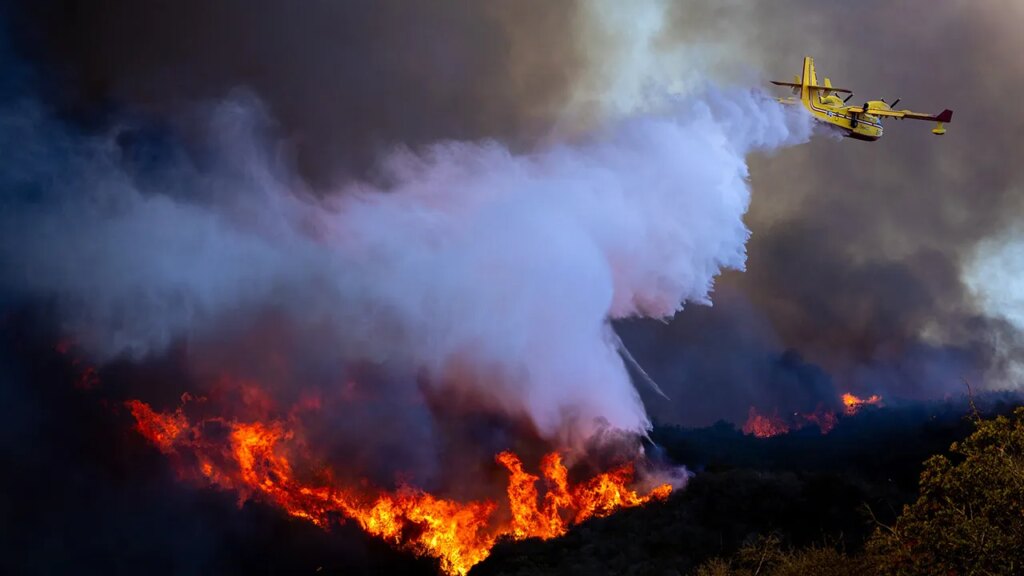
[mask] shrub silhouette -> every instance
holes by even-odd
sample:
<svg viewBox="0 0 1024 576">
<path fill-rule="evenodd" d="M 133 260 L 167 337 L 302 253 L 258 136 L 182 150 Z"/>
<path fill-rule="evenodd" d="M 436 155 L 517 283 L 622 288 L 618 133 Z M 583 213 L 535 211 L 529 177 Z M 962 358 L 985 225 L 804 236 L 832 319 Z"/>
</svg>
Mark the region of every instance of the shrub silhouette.
<svg viewBox="0 0 1024 576">
<path fill-rule="evenodd" d="M 1018 408 L 1011 415 L 978 421 L 976 431 L 963 441 L 952 445 L 949 456 L 935 456 L 926 461 L 920 482 L 920 495 L 916 502 L 906 506 L 894 525 L 877 529 L 868 546 L 868 553 L 876 557 L 880 574 L 894 575 L 925 574 L 987 575 L 1024 573 L 1024 408 Z"/>
</svg>

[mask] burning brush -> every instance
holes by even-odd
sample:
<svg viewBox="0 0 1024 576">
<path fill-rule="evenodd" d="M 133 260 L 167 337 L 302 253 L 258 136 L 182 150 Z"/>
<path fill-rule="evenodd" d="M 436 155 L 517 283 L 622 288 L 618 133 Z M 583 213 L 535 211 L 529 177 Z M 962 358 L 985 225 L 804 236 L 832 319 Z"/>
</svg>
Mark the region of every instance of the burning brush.
<svg viewBox="0 0 1024 576">
<path fill-rule="evenodd" d="M 663 483 L 644 495 L 631 488 L 634 478 L 634 467 L 628 463 L 575 484 L 570 482 L 568 471 L 557 451 L 546 454 L 539 465 L 545 491 L 538 490 L 539 477 L 526 471 L 520 458 L 510 451 L 497 454 L 496 461 L 508 471 L 507 507 L 490 500 L 463 502 L 440 498 L 409 485 L 390 491 L 340 481 L 331 469 L 320 467 L 309 480 L 295 470 L 314 469 L 295 430 L 296 422 L 279 420 L 246 422 L 218 417 L 189 419 L 184 408 L 193 398 L 185 394 L 181 408 L 162 414 L 138 399 L 126 402 L 140 433 L 173 460 L 182 478 L 238 492 L 240 503 L 252 498 L 271 502 L 292 515 L 326 528 L 343 517 L 356 521 L 363 530 L 414 554 L 437 558 L 446 574 L 466 574 L 471 567 L 485 559 L 498 539 L 554 538 L 589 518 L 606 516 L 617 510 L 667 498 L 673 486 Z"/>
<path fill-rule="evenodd" d="M 744 434 L 762 438 L 767 438 L 789 433 L 791 431 L 813 425 L 818 427 L 822 434 L 827 434 L 833 430 L 837 424 L 840 414 L 823 406 L 819 406 L 816 411 L 806 413 L 794 412 L 790 418 L 781 418 L 776 411 L 770 415 L 758 411 L 755 407 L 751 406 L 748 413 L 748 417 L 741 429 Z M 840 397 L 844 408 L 842 415 L 853 416 L 865 406 L 879 407 L 883 405 L 881 396 L 873 395 L 862 399 L 850 393 L 845 393 Z"/>
</svg>

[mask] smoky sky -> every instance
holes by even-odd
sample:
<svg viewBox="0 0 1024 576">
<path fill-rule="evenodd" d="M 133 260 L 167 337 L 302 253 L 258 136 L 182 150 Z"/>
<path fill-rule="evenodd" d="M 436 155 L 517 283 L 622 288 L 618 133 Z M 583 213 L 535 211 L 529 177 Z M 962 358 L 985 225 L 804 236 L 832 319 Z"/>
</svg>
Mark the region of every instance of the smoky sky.
<svg viewBox="0 0 1024 576">
<path fill-rule="evenodd" d="M 841 390 L 916 398 L 962 393 L 964 378 L 993 388 L 1016 387 L 1004 368 L 1020 340 L 1004 320 L 984 316 L 964 286 L 961 271 L 977 242 L 1019 221 L 1022 205 L 1018 134 L 1024 123 L 1024 113 L 999 106 L 1006 96 L 1024 90 L 1024 73 L 1017 57 L 1022 43 L 1014 30 L 1023 15 L 1013 2 L 974 4 L 958 2 L 856 3 L 794 1 L 778 3 L 679 3 L 674 6 L 673 41 L 693 38 L 737 47 L 722 59 L 753 58 L 767 78 L 785 80 L 798 73 L 802 55 L 815 56 L 819 79 L 830 77 L 834 85 L 854 89 L 853 103 L 882 98 L 918 111 L 954 110 L 953 137 L 940 140 L 929 133 L 930 125 L 888 121 L 884 138 L 873 145 L 826 138 L 767 157 L 752 158 L 753 203 L 747 221 L 752 229 L 747 272 L 723 277 L 719 289 L 737 293 L 751 311 L 740 315 L 728 300 L 715 302 L 723 311 L 681 316 L 674 322 L 700 330 L 700 314 L 716 317 L 729 333 L 741 336 L 754 324 L 768 325 L 767 350 L 795 350 L 827 371 Z M 715 348 L 715 363 L 726 365 L 749 362 L 750 354 L 740 343 Z M 796 409 L 799 396 L 761 404 Z M 698 400 L 685 384 L 673 389 L 687 401 Z M 772 392 L 767 374 L 756 378 Z M 735 384 L 727 388 L 757 398 Z"/>
<path fill-rule="evenodd" d="M 1019 24 L 1024 16 L 1014 2 L 824 2 L 789 0 L 781 2 L 664 2 L 666 21 L 649 50 L 666 54 L 682 49 L 681 64 L 700 61 L 708 81 L 741 84 L 796 75 L 803 55 L 815 56 L 819 75 L 856 92 L 852 103 L 881 98 L 927 113 L 953 108 L 954 119 L 945 138 L 933 138 L 926 123 L 888 121 L 884 139 L 872 144 L 818 136 L 808 145 L 751 157 L 752 203 L 745 222 L 751 229 L 746 270 L 720 277 L 712 308 L 690 306 L 669 322 L 629 321 L 617 325 L 625 343 L 672 400 L 648 399 L 648 408 L 659 419 L 699 425 L 723 417 L 742 420 L 749 405 L 790 411 L 832 402 L 842 390 L 916 399 L 961 392 L 963 377 L 992 388 L 1014 386 L 1004 376 L 1019 337 L 1005 321 L 983 314 L 962 281 L 962 270 L 977 243 L 1004 230 L 1021 217 L 1023 175 L 1017 152 L 1024 111 L 1007 103 L 1024 91 Z M 88 127 L 129 111 L 189 130 L 188 106 L 245 87 L 265 103 L 302 176 L 316 187 L 357 175 L 373 177 L 376 158 L 397 144 L 415 147 L 441 139 L 495 139 L 517 149 L 537 148 L 562 127 L 566 105 L 588 81 L 600 48 L 582 41 L 581 4 L 569 2 L 308 2 L 298 5 L 270 2 L 47 2 L 15 10 L 12 24 L 17 50 L 35 72 L 45 97 L 68 119 Z"/>
<path fill-rule="evenodd" d="M 21 31 L 24 52 L 44 65 L 52 96 L 68 113 L 86 119 L 125 107 L 169 117 L 197 101 L 221 98 L 233 88 L 246 87 L 260 96 L 288 138 L 296 161 L 307 178 L 324 183 L 355 174 L 363 175 L 381 153 L 397 144 L 417 146 L 443 139 L 471 140 L 495 136 L 520 147 L 549 131 L 554 110 L 571 82 L 577 56 L 572 43 L 560 40 L 572 34 L 573 2 L 490 2 L 312 1 L 296 5 L 271 1 L 185 2 L 160 1 L 146 4 L 117 0 L 97 2 L 46 1 L 24 9 L 14 28 Z"/>
<path fill-rule="evenodd" d="M 779 3 L 709 2 L 669 2 L 673 24 L 666 29 L 662 43 L 689 42 L 710 47 L 722 78 L 740 78 L 744 64 L 756 66 L 763 79 L 787 80 L 797 73 L 803 55 L 815 56 L 819 78 L 830 77 L 835 85 L 854 90 L 853 103 L 882 98 L 922 112 L 954 109 L 954 138 L 936 139 L 926 125 L 889 121 L 884 139 L 869 145 L 820 136 L 808 145 L 750 159 L 754 195 L 747 221 L 752 230 L 745 273 L 727 273 L 719 282 L 714 311 L 686 310 L 669 327 L 625 326 L 627 343 L 634 332 L 678 332 L 652 346 L 644 344 L 637 353 L 680 406 L 710 401 L 726 408 L 731 419 L 741 419 L 744 402 L 768 409 L 805 409 L 813 395 L 775 384 L 770 369 L 748 369 L 765 354 L 780 360 L 793 352 L 826 371 L 837 390 L 818 399 L 830 400 L 843 390 L 919 399 L 964 392 L 963 380 L 993 388 L 1017 387 L 1012 366 L 1020 348 L 1018 332 L 1002 318 L 986 316 L 964 284 L 963 271 L 979 242 L 1019 223 L 1022 205 L 1018 134 L 1024 115 L 997 104 L 1024 87 L 1024 72 L 1017 58 L 1022 44 L 1015 30 L 1023 15 L 1015 2 L 998 2 L 982 5 L 956 2 L 858 3 L 792 1 Z M 693 408 L 670 408 L 648 403 L 655 415 L 671 420 L 682 411 L 689 421 L 710 421 L 714 411 L 701 418 Z M 689 340 L 722 342 L 696 356 Z"/>
</svg>

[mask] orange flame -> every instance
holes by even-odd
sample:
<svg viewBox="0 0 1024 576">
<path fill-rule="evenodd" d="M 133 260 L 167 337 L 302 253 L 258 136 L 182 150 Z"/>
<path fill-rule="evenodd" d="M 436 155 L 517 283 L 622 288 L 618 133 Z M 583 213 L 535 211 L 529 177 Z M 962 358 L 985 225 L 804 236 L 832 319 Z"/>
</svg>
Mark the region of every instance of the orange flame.
<svg viewBox="0 0 1024 576">
<path fill-rule="evenodd" d="M 173 414 L 169 415 L 159 414 L 155 412 L 145 403 L 136 400 L 132 400 L 125 403 L 136 420 L 139 432 L 153 443 L 163 452 L 170 452 L 175 441 L 182 432 L 188 428 L 188 423 L 180 409 Z"/>
<path fill-rule="evenodd" d="M 817 426 L 823 434 L 827 434 L 834 429 L 838 422 L 839 414 L 820 405 L 815 412 L 801 413 L 797 412 L 787 419 L 782 419 L 776 413 L 770 416 L 760 413 L 755 407 L 750 407 L 747 420 L 742 427 L 742 433 L 760 438 L 766 438 L 785 434 L 794 429 L 799 429 L 812 424 Z M 867 398 L 863 399 L 849 393 L 844 393 L 841 398 L 846 416 L 852 416 L 864 406 L 882 406 L 882 398 L 878 395 L 873 395 Z"/>
<path fill-rule="evenodd" d="M 842 401 L 845 407 L 845 411 L 847 415 L 853 415 L 864 406 L 882 406 L 882 398 L 878 395 L 872 395 L 865 399 L 860 398 L 850 393 L 844 393 L 842 396 Z"/>
<path fill-rule="evenodd" d="M 820 406 L 815 412 L 805 413 L 794 413 L 789 419 L 782 419 L 776 413 L 770 416 L 762 414 L 754 407 L 749 408 L 748 417 L 742 428 L 742 432 L 747 435 L 752 435 L 759 438 L 767 438 L 786 434 L 795 429 L 800 429 L 812 424 L 818 427 L 822 434 L 827 434 L 834 429 L 838 421 L 836 413 Z"/>
<path fill-rule="evenodd" d="M 570 526 L 594 517 L 605 516 L 620 508 L 638 506 L 655 499 L 666 499 L 673 487 L 665 483 L 644 496 L 630 488 L 634 471 L 632 465 L 625 465 L 575 485 L 569 483 L 567 469 L 556 452 L 544 457 L 540 466 L 546 489 L 541 500 L 537 485 L 539 477 L 526 472 L 519 458 L 509 451 L 497 455 L 496 460 L 510 472 L 507 494 L 511 518 L 502 522 L 495 514 L 498 505 L 493 501 L 461 502 L 440 498 L 408 486 L 391 492 L 338 485 L 327 472 L 327 482 L 309 485 L 296 478 L 289 455 L 295 436 L 282 422 L 244 422 L 207 419 L 191 425 L 181 408 L 172 413 L 158 413 L 142 402 L 135 400 L 126 403 L 137 422 L 137 430 L 168 455 L 196 464 L 187 473 L 221 487 L 237 491 L 242 499 L 257 497 L 276 504 L 288 513 L 326 528 L 337 514 L 355 520 L 366 532 L 416 554 L 437 558 L 444 573 L 461 576 L 487 557 L 498 538 L 553 538 L 564 534 Z M 202 433 L 205 425 L 219 425 L 228 427 L 227 447 L 205 439 Z"/>
<path fill-rule="evenodd" d="M 748 414 L 748 419 L 742 428 L 743 434 L 752 435 L 759 438 L 766 438 L 788 433 L 790 429 L 787 423 L 776 415 L 769 416 L 760 414 L 754 407 L 750 407 Z"/>
</svg>

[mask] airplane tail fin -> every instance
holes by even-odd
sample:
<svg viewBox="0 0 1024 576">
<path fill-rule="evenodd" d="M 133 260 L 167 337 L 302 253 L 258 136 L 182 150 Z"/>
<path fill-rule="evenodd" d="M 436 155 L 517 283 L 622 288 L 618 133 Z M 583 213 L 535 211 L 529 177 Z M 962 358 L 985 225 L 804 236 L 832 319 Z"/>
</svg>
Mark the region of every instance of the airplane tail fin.
<svg viewBox="0 0 1024 576">
<path fill-rule="evenodd" d="M 801 98 L 806 101 L 812 96 L 810 87 L 817 85 L 817 80 L 814 62 L 813 58 L 809 56 L 805 56 L 803 62 L 803 66 L 801 78 Z"/>
<path fill-rule="evenodd" d="M 813 57 L 808 56 L 804 58 L 802 72 L 800 76 L 794 77 L 793 82 L 770 81 L 773 85 L 784 86 L 793 88 L 794 95 L 799 95 L 800 99 L 808 103 L 817 91 L 820 96 L 826 96 L 833 93 L 845 93 L 852 94 L 852 90 L 841 88 L 836 88 L 831 85 L 830 79 L 826 78 L 823 85 L 818 85 Z"/>
<path fill-rule="evenodd" d="M 932 131 L 933 134 L 941 136 L 945 134 L 946 130 L 944 124 L 950 122 L 952 118 L 952 111 L 949 109 L 945 109 L 933 118 L 936 122 L 936 127 Z"/>
<path fill-rule="evenodd" d="M 794 96 L 799 96 L 802 100 L 806 100 L 808 95 L 807 85 L 816 83 L 813 61 L 813 58 L 805 56 L 801 75 L 793 77 L 793 82 L 771 81 L 772 84 L 779 86 L 792 87 Z"/>
</svg>

